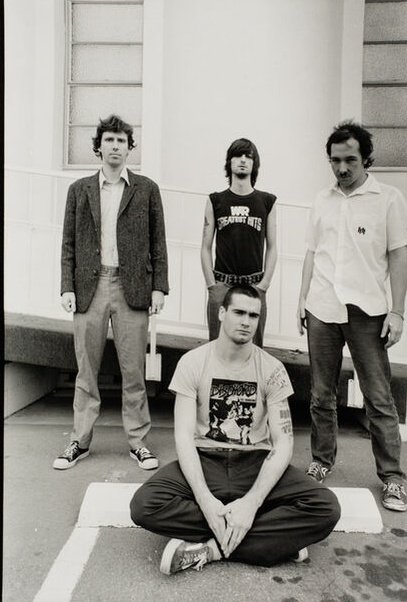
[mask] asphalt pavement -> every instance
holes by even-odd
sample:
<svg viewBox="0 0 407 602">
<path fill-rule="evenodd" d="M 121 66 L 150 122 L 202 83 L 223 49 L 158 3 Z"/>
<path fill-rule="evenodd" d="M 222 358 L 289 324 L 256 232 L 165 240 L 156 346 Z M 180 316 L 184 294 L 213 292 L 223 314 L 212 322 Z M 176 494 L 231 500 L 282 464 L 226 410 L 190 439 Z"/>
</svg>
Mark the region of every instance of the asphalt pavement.
<svg viewBox="0 0 407 602">
<path fill-rule="evenodd" d="M 373 492 L 385 526 L 380 534 L 334 532 L 328 539 L 310 548 L 310 560 L 302 564 L 286 563 L 270 568 L 257 567 L 227 562 L 212 563 L 199 572 L 191 570 L 169 577 L 159 573 L 160 556 L 167 540 L 137 528 L 100 528 L 95 544 L 70 598 L 73 602 L 148 602 L 152 601 L 207 602 L 229 601 L 312 602 L 407 601 L 407 513 L 390 512 L 380 506 L 381 485 L 376 475 L 369 437 L 355 418 L 357 411 L 342 409 L 340 413 L 340 428 L 337 463 L 326 484 L 333 487 L 364 487 Z M 3 601 L 8 602 L 32 602 L 40 591 L 62 549 L 73 533 L 85 492 L 90 483 L 141 483 L 149 477 L 129 456 L 121 421 L 120 401 L 118 391 L 104 392 L 102 412 L 96 426 L 90 456 L 68 471 L 52 470 L 52 461 L 64 448 L 69 438 L 72 416 L 72 389 L 59 391 L 14 414 L 5 421 L 4 456 L 4 524 Z M 148 442 L 163 464 L 176 458 L 173 439 L 172 400 L 165 396 L 150 401 L 153 423 Z M 307 404 L 293 407 L 295 443 L 294 465 L 305 469 L 309 461 L 309 420 Z M 407 469 L 407 444 L 403 444 L 403 468 Z M 57 593 L 50 602 L 63 602 Z"/>
</svg>

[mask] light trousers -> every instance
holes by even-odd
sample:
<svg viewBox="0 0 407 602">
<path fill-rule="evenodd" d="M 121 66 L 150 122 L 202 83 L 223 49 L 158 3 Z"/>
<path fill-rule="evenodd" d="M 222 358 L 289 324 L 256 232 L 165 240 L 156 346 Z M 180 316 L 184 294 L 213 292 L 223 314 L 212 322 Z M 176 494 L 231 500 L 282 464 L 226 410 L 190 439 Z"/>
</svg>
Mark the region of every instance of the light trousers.
<svg viewBox="0 0 407 602">
<path fill-rule="evenodd" d="M 132 310 L 125 300 L 121 283 L 117 268 L 102 267 L 98 285 L 90 306 L 85 313 L 74 313 L 74 340 L 78 371 L 75 387 L 74 404 L 74 425 L 70 441 L 77 440 L 81 448 L 88 448 L 91 443 L 94 425 L 99 415 L 101 401 L 98 386 L 98 375 L 108 332 L 110 319 L 122 377 L 122 414 L 123 426 L 131 449 L 140 447 L 151 426 L 144 376 L 148 326 L 148 310 Z"/>
</svg>

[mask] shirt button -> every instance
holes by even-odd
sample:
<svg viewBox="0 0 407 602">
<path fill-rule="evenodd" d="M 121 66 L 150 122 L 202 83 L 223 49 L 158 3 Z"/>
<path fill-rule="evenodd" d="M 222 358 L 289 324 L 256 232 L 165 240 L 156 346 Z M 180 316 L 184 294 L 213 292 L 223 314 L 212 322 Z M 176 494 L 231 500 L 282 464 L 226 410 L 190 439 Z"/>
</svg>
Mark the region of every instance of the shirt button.
<svg viewBox="0 0 407 602">
<path fill-rule="evenodd" d="M 96 251 L 97 256 L 98 255 L 100 254 L 100 250 L 98 248 Z"/>
<path fill-rule="evenodd" d="M 98 270 L 96 269 L 94 269 L 93 272 L 94 275 L 98 275 Z"/>
</svg>

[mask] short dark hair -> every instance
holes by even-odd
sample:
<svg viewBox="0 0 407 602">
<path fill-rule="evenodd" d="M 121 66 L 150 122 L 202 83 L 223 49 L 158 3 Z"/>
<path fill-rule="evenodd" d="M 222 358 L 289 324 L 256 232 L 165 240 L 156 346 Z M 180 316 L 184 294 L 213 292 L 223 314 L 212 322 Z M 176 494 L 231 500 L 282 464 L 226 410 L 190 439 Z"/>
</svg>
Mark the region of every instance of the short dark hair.
<svg viewBox="0 0 407 602">
<path fill-rule="evenodd" d="M 99 123 L 97 127 L 96 134 L 92 139 L 93 143 L 93 150 L 97 157 L 101 157 L 100 149 L 103 132 L 114 132 L 116 133 L 123 132 L 127 135 L 129 151 L 135 147 L 135 142 L 133 136 L 133 127 L 121 119 L 118 115 L 113 114 L 105 119 L 99 119 Z"/>
<path fill-rule="evenodd" d="M 257 289 L 251 285 L 245 284 L 237 284 L 239 285 L 234 285 L 230 287 L 226 293 L 222 303 L 222 305 L 226 311 L 232 301 L 233 295 L 237 294 L 241 294 L 251 298 L 258 299 L 260 300 L 260 295 Z"/>
<path fill-rule="evenodd" d="M 352 138 L 358 141 L 361 155 L 366 169 L 372 165 L 374 161 L 373 157 L 371 156 L 373 151 L 372 134 L 364 128 L 361 125 L 350 120 L 339 123 L 329 137 L 326 144 L 326 151 L 329 158 L 331 155 L 331 150 L 332 144 L 336 144 L 347 141 Z"/>
<path fill-rule="evenodd" d="M 225 164 L 224 168 L 230 185 L 232 181 L 231 162 L 231 158 L 241 156 L 245 154 L 253 158 L 253 167 L 251 175 L 251 183 L 254 188 L 256 182 L 260 165 L 260 160 L 258 151 L 254 143 L 245 138 L 240 138 L 231 143 L 227 151 Z"/>
</svg>

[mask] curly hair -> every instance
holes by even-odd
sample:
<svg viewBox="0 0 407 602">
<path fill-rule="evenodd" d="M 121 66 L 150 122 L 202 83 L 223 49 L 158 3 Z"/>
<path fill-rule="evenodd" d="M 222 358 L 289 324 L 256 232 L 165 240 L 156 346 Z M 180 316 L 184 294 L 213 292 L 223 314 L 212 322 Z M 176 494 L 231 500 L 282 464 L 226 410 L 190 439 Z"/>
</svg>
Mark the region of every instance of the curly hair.
<svg viewBox="0 0 407 602">
<path fill-rule="evenodd" d="M 330 158 L 332 144 L 336 144 L 344 142 L 352 138 L 359 142 L 359 147 L 365 169 L 369 168 L 374 162 L 372 155 L 373 150 L 372 135 L 369 131 L 362 127 L 361 125 L 350 120 L 351 121 L 344 121 L 335 126 L 334 130 L 329 137 L 326 144 L 326 152 Z"/>
<path fill-rule="evenodd" d="M 227 150 L 225 166 L 224 167 L 230 185 L 232 181 L 231 162 L 232 157 L 239 157 L 244 154 L 251 157 L 253 160 L 253 168 L 251 174 L 251 184 L 254 188 L 256 182 L 260 165 L 260 160 L 258 151 L 255 145 L 249 140 L 245 138 L 241 138 L 234 141 Z"/>
<path fill-rule="evenodd" d="M 99 123 L 97 127 L 96 134 L 92 139 L 94 153 L 99 157 L 101 156 L 100 149 L 103 132 L 112 132 L 116 133 L 123 132 L 127 135 L 129 151 L 135 147 L 135 142 L 133 136 L 133 127 L 121 119 L 118 115 L 113 114 L 105 119 L 99 119 Z"/>
</svg>

